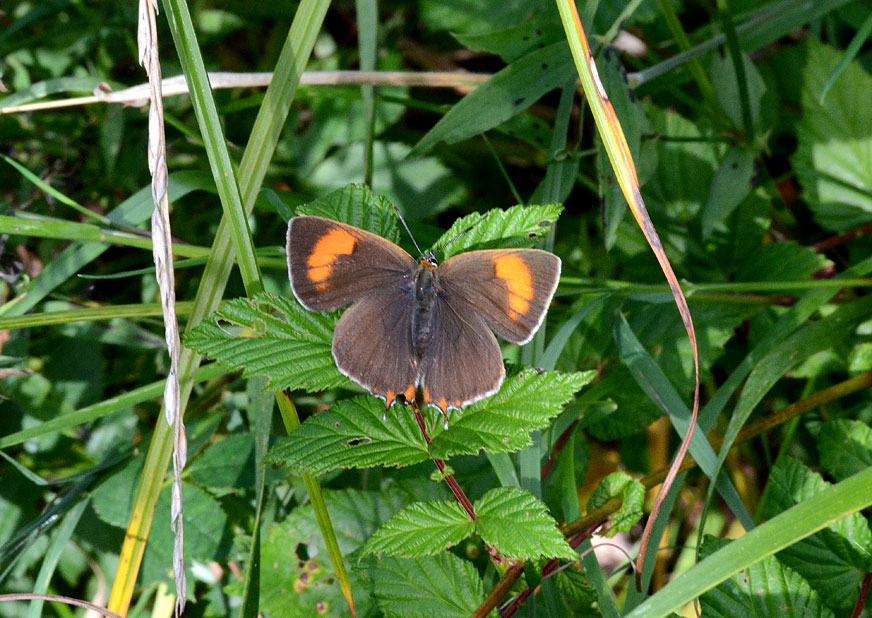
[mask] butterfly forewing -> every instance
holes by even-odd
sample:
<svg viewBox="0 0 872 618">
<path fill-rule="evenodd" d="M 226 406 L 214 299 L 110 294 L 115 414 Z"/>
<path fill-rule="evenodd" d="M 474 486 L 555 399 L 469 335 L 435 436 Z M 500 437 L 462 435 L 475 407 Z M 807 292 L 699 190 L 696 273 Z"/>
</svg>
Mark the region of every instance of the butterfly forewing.
<svg viewBox="0 0 872 618">
<path fill-rule="evenodd" d="M 291 286 L 296 297 L 307 309 L 318 311 L 335 309 L 349 304 L 373 291 L 398 286 L 415 276 L 417 262 L 398 246 L 374 234 L 345 224 L 315 216 L 300 216 L 291 219 L 288 229 L 287 243 L 288 263 Z"/>
<path fill-rule="evenodd" d="M 560 259 L 550 252 L 534 249 L 498 249 L 469 252 L 452 257 L 438 267 L 440 284 L 446 296 L 457 302 L 463 302 L 472 307 L 498 336 L 514 343 L 527 343 L 541 325 L 558 283 L 561 265 Z"/>
</svg>

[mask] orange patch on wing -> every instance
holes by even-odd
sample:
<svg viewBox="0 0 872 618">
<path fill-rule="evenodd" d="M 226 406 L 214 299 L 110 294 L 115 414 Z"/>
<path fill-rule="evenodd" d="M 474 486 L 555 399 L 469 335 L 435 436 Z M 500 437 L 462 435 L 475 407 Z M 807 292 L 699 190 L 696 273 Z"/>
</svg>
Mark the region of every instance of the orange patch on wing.
<svg viewBox="0 0 872 618">
<path fill-rule="evenodd" d="M 390 408 L 390 407 L 396 398 L 396 394 L 392 390 L 388 390 L 385 396 L 386 408 Z"/>
<path fill-rule="evenodd" d="M 501 255 L 495 259 L 495 270 L 496 276 L 506 282 L 509 294 L 509 317 L 513 320 L 518 320 L 520 314 L 525 314 L 530 308 L 529 302 L 534 296 L 531 271 L 522 258 L 514 254 Z"/>
<path fill-rule="evenodd" d="M 350 255 L 354 250 L 357 240 L 346 231 L 338 228 L 329 231 L 320 238 L 315 245 L 307 261 L 308 270 L 307 275 L 311 282 L 319 283 L 326 288 L 325 282 L 330 276 L 337 257 L 341 255 Z"/>
<path fill-rule="evenodd" d="M 448 403 L 446 398 L 442 397 L 438 402 L 436 405 L 445 413 L 447 409 Z"/>
<path fill-rule="evenodd" d="M 403 394 L 407 403 L 411 403 L 415 396 L 415 388 L 414 384 L 410 384 L 404 391 Z"/>
</svg>

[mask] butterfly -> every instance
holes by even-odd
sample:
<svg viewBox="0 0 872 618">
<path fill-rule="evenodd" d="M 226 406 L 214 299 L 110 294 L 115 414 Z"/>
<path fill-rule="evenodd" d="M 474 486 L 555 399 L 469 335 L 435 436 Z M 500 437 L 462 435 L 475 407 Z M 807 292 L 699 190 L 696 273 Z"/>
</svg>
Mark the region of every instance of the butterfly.
<svg viewBox="0 0 872 618">
<path fill-rule="evenodd" d="M 439 264 L 431 252 L 417 260 L 397 245 L 377 235 L 343 223 L 316 216 L 297 216 L 290 220 L 286 239 L 290 284 L 295 297 L 309 311 L 328 311 L 351 305 L 341 316 L 335 329 L 331 351 L 340 372 L 391 406 L 400 397 L 409 404 L 414 400 L 423 411 L 430 404 L 440 409 L 447 421 L 448 409 L 460 409 L 497 392 L 506 376 L 502 356 L 495 334 L 507 341 L 521 345 L 531 340 L 543 321 L 559 280 L 562 261 L 555 255 L 544 250 L 519 248 L 469 251 L 452 257 Z"/>
</svg>

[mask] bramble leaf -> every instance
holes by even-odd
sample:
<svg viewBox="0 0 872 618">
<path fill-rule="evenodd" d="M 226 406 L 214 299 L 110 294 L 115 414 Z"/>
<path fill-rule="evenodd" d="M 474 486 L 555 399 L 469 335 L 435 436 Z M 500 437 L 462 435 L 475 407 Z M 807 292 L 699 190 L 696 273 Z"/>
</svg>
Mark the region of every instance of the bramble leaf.
<svg viewBox="0 0 872 618">
<path fill-rule="evenodd" d="M 428 459 L 427 447 L 410 408 L 398 404 L 386 412 L 384 402 L 374 397 L 362 396 L 337 402 L 332 408 L 308 418 L 291 434 L 272 449 L 267 457 L 269 463 L 318 474 L 337 468 L 363 468 L 377 466 L 408 466 Z M 434 425 L 438 422 L 435 415 L 430 416 Z"/>
<path fill-rule="evenodd" d="M 336 313 L 315 313 L 306 310 L 293 299 L 262 292 L 253 298 L 241 298 L 230 300 L 184 337 L 185 345 L 229 367 L 235 368 L 242 367 L 244 376 L 265 375 L 270 378 L 269 390 L 292 388 L 316 392 L 349 383 L 337 370 L 331 352 L 332 336 L 336 318 Z"/>
<path fill-rule="evenodd" d="M 389 201 L 383 196 L 374 194 L 370 188 L 363 184 L 350 184 L 318 199 L 297 208 L 297 214 L 319 216 L 346 223 L 379 235 L 396 243 L 399 238 L 398 219 Z"/>
<path fill-rule="evenodd" d="M 473 249 L 516 247 L 532 247 L 550 230 L 563 210 L 563 206 L 558 204 L 515 206 L 505 209 L 492 209 L 483 214 L 474 212 L 459 219 L 434 243 L 433 247 L 441 250 L 441 258 L 446 259 L 454 255 Z"/>
<path fill-rule="evenodd" d="M 574 560 L 578 557 L 558 529 L 545 504 L 526 491 L 518 488 L 501 487 L 492 489 L 476 502 L 474 506 L 477 517 L 475 524 L 476 532 L 480 534 L 484 541 L 506 555 L 522 559 L 550 558 L 557 557 Z"/>
<path fill-rule="evenodd" d="M 373 585 L 372 594 L 386 618 L 417 618 L 423 616 L 430 618 L 468 618 L 485 599 L 484 586 L 474 566 L 449 552 L 444 552 L 432 557 L 423 557 L 411 559 L 389 558 L 379 561 L 366 570 L 371 574 Z"/>
<path fill-rule="evenodd" d="M 442 458 L 460 454 L 474 454 L 483 449 L 489 452 L 513 452 L 531 444 L 529 432 L 545 427 L 554 418 L 582 387 L 593 379 L 595 372 L 566 373 L 525 368 L 517 374 L 506 379 L 498 393 L 466 408 L 449 419 L 449 429 L 434 436 L 429 449 L 431 456 Z"/>
<path fill-rule="evenodd" d="M 413 557 L 436 554 L 458 543 L 473 533 L 475 525 L 461 505 L 456 502 L 436 501 L 412 503 L 392 517 L 376 531 L 363 548 L 363 554 L 383 554 L 396 557 Z"/>
<path fill-rule="evenodd" d="M 642 518 L 645 495 L 646 491 L 644 485 L 623 472 L 614 472 L 605 477 L 594 491 L 589 500 L 588 505 L 589 511 L 600 507 L 613 497 L 620 496 L 622 500 L 621 508 L 610 517 L 611 525 L 608 532 L 608 536 L 612 536 L 618 532 L 627 532 Z"/>
</svg>

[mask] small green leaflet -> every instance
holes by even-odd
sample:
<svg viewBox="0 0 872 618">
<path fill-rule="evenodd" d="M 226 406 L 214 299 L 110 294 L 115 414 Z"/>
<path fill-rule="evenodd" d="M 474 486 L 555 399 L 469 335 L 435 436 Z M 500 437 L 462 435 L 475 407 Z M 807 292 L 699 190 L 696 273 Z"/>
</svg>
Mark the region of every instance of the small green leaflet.
<svg viewBox="0 0 872 618">
<path fill-rule="evenodd" d="M 318 474 L 338 468 L 364 468 L 382 465 L 399 467 L 418 463 L 429 458 L 424 440 L 410 409 L 397 406 L 386 412 L 384 402 L 374 397 L 362 396 L 340 401 L 328 410 L 310 417 L 286 438 L 274 447 L 265 460 L 269 463 Z M 433 426 L 437 424 L 435 415 L 431 415 Z"/>
<path fill-rule="evenodd" d="M 453 455 L 475 454 L 482 449 L 488 452 L 514 452 L 531 444 L 529 432 L 546 427 L 552 419 L 557 416 L 581 388 L 594 378 L 595 371 L 566 373 L 525 368 L 517 374 L 506 379 L 499 392 L 491 397 L 475 403 L 449 419 L 449 429 L 434 436 L 429 449 L 431 456 L 445 459 Z"/>
<path fill-rule="evenodd" d="M 383 196 L 374 194 L 365 184 L 350 184 L 321 198 L 297 208 L 297 214 L 319 216 L 346 223 L 379 235 L 396 243 L 399 239 L 399 232 L 397 224 L 397 217 L 389 201 Z"/>
<path fill-rule="evenodd" d="M 456 545 L 473 533 L 475 526 L 461 505 L 456 502 L 436 501 L 412 503 L 385 522 L 367 542 L 363 549 L 363 555 L 372 554 L 408 557 L 433 555 Z"/>
<path fill-rule="evenodd" d="M 485 599 L 484 585 L 474 566 L 470 563 L 446 551 L 434 557 L 423 557 L 412 559 L 387 558 L 374 563 L 367 571 L 373 583 L 372 593 L 385 618 L 468 618 Z"/>
<path fill-rule="evenodd" d="M 780 563 L 774 556 L 769 556 L 732 576 L 714 588 L 704 593 L 700 599 L 704 616 L 712 618 L 733 618 L 737 616 L 754 616 L 762 618 L 779 618 L 791 616 L 801 616 L 809 618 L 836 618 L 823 603 L 820 597 L 798 573 Z M 727 540 L 707 536 L 700 551 L 704 557 L 729 544 Z"/>
<path fill-rule="evenodd" d="M 505 209 L 492 209 L 483 214 L 473 213 L 458 219 L 439 239 L 433 246 L 442 250 L 441 260 L 472 249 L 516 247 L 532 247 L 550 230 L 562 211 L 564 206 L 557 204 L 547 205 L 515 206 Z M 455 238 L 454 242 L 447 244 Z"/>
<path fill-rule="evenodd" d="M 823 423 L 818 438 L 818 448 L 823 468 L 836 480 L 840 481 L 867 468 L 872 466 L 872 428 L 863 422 L 844 419 L 840 419 Z"/>
<path fill-rule="evenodd" d="M 556 557 L 574 560 L 578 557 L 558 529 L 555 521 L 548 512 L 546 505 L 528 492 L 518 488 L 501 487 L 490 490 L 473 505 L 477 516 L 475 524 L 476 531 L 488 545 L 493 546 L 503 554 L 526 560 L 544 557 L 552 558 Z"/>
<path fill-rule="evenodd" d="M 316 313 L 305 310 L 294 299 L 277 296 L 269 293 L 260 293 L 251 299 L 241 298 L 230 300 L 184 337 L 185 345 L 229 367 L 244 367 L 243 376 L 265 375 L 270 378 L 269 390 L 302 389 L 312 392 L 348 384 L 348 380 L 337 371 L 331 352 L 332 334 L 336 318 L 336 313 Z"/>
<path fill-rule="evenodd" d="M 618 532 L 626 532 L 642 518 L 645 492 L 643 484 L 623 472 L 614 472 L 603 479 L 590 497 L 588 504 L 588 511 L 596 509 L 603 505 L 612 497 L 619 497 L 623 500 L 620 509 L 611 516 L 609 529 L 607 535 L 612 536 Z"/>
</svg>

